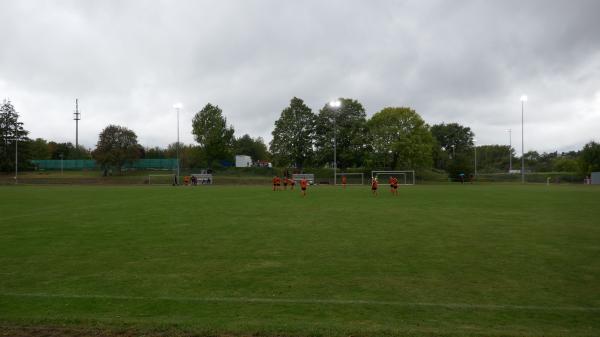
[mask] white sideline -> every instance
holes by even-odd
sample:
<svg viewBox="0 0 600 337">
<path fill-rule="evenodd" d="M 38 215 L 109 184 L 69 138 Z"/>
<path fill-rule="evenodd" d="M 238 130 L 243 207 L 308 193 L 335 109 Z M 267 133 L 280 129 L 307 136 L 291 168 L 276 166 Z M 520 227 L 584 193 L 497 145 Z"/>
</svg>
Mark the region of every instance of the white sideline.
<svg viewBox="0 0 600 337">
<path fill-rule="evenodd" d="M 135 296 L 111 295 L 102 295 L 60 294 L 38 293 L 0 293 L 0 296 L 9 297 L 26 297 L 49 298 L 76 299 L 140 300 L 157 301 L 203 302 L 257 303 L 306 304 L 360 305 L 400 306 L 403 307 L 434 307 L 452 309 L 473 309 L 496 310 L 521 310 L 544 311 L 569 311 L 592 312 L 600 311 L 600 307 L 560 306 L 519 305 L 450 303 L 410 302 L 365 300 L 322 299 L 265 298 L 239 297 L 182 297 L 160 296 L 155 297 Z"/>
</svg>

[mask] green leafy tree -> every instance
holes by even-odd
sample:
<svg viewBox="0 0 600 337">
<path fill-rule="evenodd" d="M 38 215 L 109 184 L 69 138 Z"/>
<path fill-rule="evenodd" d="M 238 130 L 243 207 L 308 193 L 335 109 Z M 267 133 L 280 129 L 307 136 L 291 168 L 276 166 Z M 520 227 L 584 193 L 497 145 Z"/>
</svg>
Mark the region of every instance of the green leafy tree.
<svg viewBox="0 0 600 337">
<path fill-rule="evenodd" d="M 554 162 L 558 157 L 558 153 L 554 152 L 538 154 L 537 152 L 534 151 L 526 153 L 525 159 L 526 163 L 526 168 L 529 170 L 539 172 L 548 172 L 552 171 Z M 537 154 L 537 156 L 529 157 L 528 154 L 533 153 Z"/>
<path fill-rule="evenodd" d="M 165 149 L 158 147 L 148 147 L 144 149 L 144 158 L 147 159 L 164 159 L 168 158 L 167 154 L 166 149 Z"/>
<path fill-rule="evenodd" d="M 431 126 L 431 132 L 435 140 L 435 144 L 433 150 L 433 159 L 434 167 L 443 170 L 448 170 L 449 165 L 453 166 L 453 170 L 457 170 L 457 162 L 465 162 L 465 160 L 456 160 L 455 156 L 466 156 L 467 153 L 472 151 L 474 134 L 470 128 L 456 123 L 450 123 L 448 124 L 443 123 Z M 454 159 L 454 163 L 450 162 Z"/>
<path fill-rule="evenodd" d="M 74 146 L 71 142 L 65 143 L 57 143 L 53 141 L 52 141 L 47 145 L 49 145 L 50 153 L 50 157 L 55 160 L 60 159 L 62 155 L 64 159 L 68 159 L 70 154 L 74 151 Z"/>
<path fill-rule="evenodd" d="M 525 155 L 523 156 L 526 170 L 532 172 L 538 171 L 537 166 L 538 168 L 538 163 L 541 159 L 541 155 L 536 151 L 529 151 L 523 154 Z M 521 162 L 522 161 L 518 160 L 518 164 L 519 170 L 521 167 Z"/>
<path fill-rule="evenodd" d="M 600 144 L 593 141 L 586 144 L 582 150 L 579 161 L 580 170 L 582 174 L 588 175 L 592 172 L 596 172 L 600 171 Z"/>
<path fill-rule="evenodd" d="M 92 159 L 91 151 L 81 145 L 77 146 L 79 147 L 73 147 L 73 149 L 69 155 L 68 159 Z M 143 147 L 139 150 L 143 151 Z"/>
<path fill-rule="evenodd" d="M 451 179 L 457 180 L 460 178 L 460 174 L 464 174 L 466 178 L 467 178 L 474 174 L 474 149 L 472 148 L 469 150 L 465 150 L 455 154 L 451 160 L 449 160 L 445 169 Z"/>
<path fill-rule="evenodd" d="M 315 134 L 316 162 L 322 165 L 326 163 L 333 163 L 333 150 L 334 128 L 335 127 L 336 152 L 337 164 L 338 167 L 357 167 L 363 165 L 367 151 L 368 139 L 366 113 L 362 104 L 355 100 L 342 98 L 340 99 L 341 105 L 339 108 L 333 108 L 327 103 L 320 111 L 316 118 L 315 127 Z"/>
<path fill-rule="evenodd" d="M 0 170 L 7 172 L 12 172 L 15 168 L 15 158 L 16 146 L 18 146 L 18 164 L 20 168 L 26 168 L 30 159 L 28 144 L 31 142 L 27 136 L 28 132 L 23 127 L 23 123 L 19 121 L 19 115 L 10 101 L 5 100 L 0 107 Z"/>
<path fill-rule="evenodd" d="M 434 142 L 428 126 L 420 116 L 413 110 L 407 107 L 388 107 L 373 115 L 368 124 L 373 152 L 376 162 L 384 167 L 392 169 L 418 169 L 431 167 L 432 159 L 432 149 Z"/>
<path fill-rule="evenodd" d="M 227 121 L 219 107 L 209 103 L 194 116 L 192 123 L 193 133 L 196 141 L 199 143 L 201 149 L 205 156 L 208 165 L 212 166 L 215 160 L 232 160 L 232 154 L 234 138 L 234 130 L 232 126 L 227 126 Z"/>
<path fill-rule="evenodd" d="M 93 152 L 93 158 L 104 168 L 105 174 L 107 169 L 111 167 L 116 167 L 120 173 L 122 167 L 127 163 L 140 158 L 141 154 L 141 146 L 138 144 L 135 132 L 125 127 L 114 125 L 109 125 L 100 133 L 96 148 Z"/>
<path fill-rule="evenodd" d="M 509 154 L 514 155 L 513 150 L 506 145 L 483 145 L 477 147 L 477 154 L 478 172 L 496 173 L 503 172 L 508 172 L 509 166 Z"/>
<path fill-rule="evenodd" d="M 36 138 L 35 140 L 31 141 L 30 146 L 30 154 L 32 159 L 41 160 L 51 159 L 51 152 L 49 147 L 49 143 L 44 139 L 40 138 Z"/>
<path fill-rule="evenodd" d="M 270 150 L 277 166 L 286 166 L 291 165 L 300 168 L 307 164 L 311 160 L 313 153 L 313 141 L 315 133 L 315 116 L 309 107 L 304 104 L 303 100 L 295 97 L 290 100 L 290 105 L 283 110 L 280 117 L 275 123 L 275 127 L 272 133 L 273 138 L 270 144 Z"/>
<path fill-rule="evenodd" d="M 555 172 L 577 172 L 579 169 L 579 167 L 577 159 L 571 158 L 567 156 L 561 156 L 557 158 L 556 158 L 553 163 L 553 169 L 551 169 Z"/>
<path fill-rule="evenodd" d="M 241 137 L 235 140 L 234 145 L 234 151 L 236 155 L 246 155 L 250 156 L 254 160 L 267 160 L 269 156 L 267 147 L 261 137 L 253 139 L 250 135 L 246 134 Z"/>
<path fill-rule="evenodd" d="M 79 148 L 75 148 L 74 144 L 70 142 L 62 143 L 57 143 L 52 141 L 48 143 L 48 147 L 50 152 L 50 159 L 61 159 L 61 155 L 64 160 L 71 159 L 69 160 L 78 159 L 91 159 L 91 155 L 90 151 L 83 146 L 79 144 Z"/>
<path fill-rule="evenodd" d="M 181 168 L 187 169 L 196 168 L 202 168 L 206 166 L 207 161 L 203 151 L 200 146 L 190 144 L 188 145 L 179 142 L 179 156 Z M 167 149 L 164 150 L 164 158 L 177 158 L 177 141 L 168 145 Z"/>
</svg>

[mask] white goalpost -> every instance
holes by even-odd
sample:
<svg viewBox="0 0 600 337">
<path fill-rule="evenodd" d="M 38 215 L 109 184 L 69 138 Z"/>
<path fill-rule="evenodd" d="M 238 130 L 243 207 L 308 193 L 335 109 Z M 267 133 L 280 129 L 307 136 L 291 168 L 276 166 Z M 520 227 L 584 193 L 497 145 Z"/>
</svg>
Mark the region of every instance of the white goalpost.
<svg viewBox="0 0 600 337">
<path fill-rule="evenodd" d="M 364 173 L 337 173 L 334 178 L 335 183 L 338 185 L 342 184 L 342 177 L 346 176 L 346 185 L 364 185 Z"/>
<path fill-rule="evenodd" d="M 402 170 L 400 171 L 372 171 L 372 175 L 371 178 L 377 178 L 380 184 L 384 184 L 388 182 L 389 178 L 393 176 L 397 178 L 399 185 L 415 185 L 416 180 L 415 177 L 415 170 Z"/>
<path fill-rule="evenodd" d="M 149 175 L 148 176 L 148 184 L 151 185 L 172 185 L 174 184 L 175 174 L 151 174 Z"/>
</svg>

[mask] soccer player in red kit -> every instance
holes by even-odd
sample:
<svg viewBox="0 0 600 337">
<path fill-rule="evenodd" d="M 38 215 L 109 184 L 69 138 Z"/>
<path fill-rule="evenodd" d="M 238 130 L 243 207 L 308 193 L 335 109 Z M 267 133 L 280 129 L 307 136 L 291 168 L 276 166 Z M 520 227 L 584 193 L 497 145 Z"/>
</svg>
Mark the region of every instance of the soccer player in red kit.
<svg viewBox="0 0 600 337">
<path fill-rule="evenodd" d="M 372 193 L 375 197 L 376 196 L 378 195 L 377 191 L 378 187 L 378 183 L 377 178 L 373 178 L 371 184 Z"/>
<path fill-rule="evenodd" d="M 273 179 L 273 191 L 275 191 L 279 190 L 280 182 L 280 178 L 277 176 L 276 175 Z"/>
<path fill-rule="evenodd" d="M 347 180 L 346 176 L 344 176 L 346 175 L 342 176 L 341 181 L 344 189 L 346 188 Z"/>
<path fill-rule="evenodd" d="M 306 192 L 308 184 L 308 182 L 306 178 L 303 178 L 300 182 L 300 184 L 302 192 L 303 197 L 307 196 L 306 195 Z"/>
<path fill-rule="evenodd" d="M 397 196 L 398 194 L 398 180 L 396 177 L 392 177 L 390 178 L 390 182 L 391 192 L 392 194 Z"/>
</svg>

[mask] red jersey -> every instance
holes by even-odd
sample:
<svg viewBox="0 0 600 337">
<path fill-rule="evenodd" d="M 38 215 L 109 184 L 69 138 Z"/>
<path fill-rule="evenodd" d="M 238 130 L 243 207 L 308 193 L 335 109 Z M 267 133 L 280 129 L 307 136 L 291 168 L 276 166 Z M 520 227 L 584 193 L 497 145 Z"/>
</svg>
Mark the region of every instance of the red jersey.
<svg viewBox="0 0 600 337">
<path fill-rule="evenodd" d="M 274 177 L 273 180 L 273 184 L 279 184 L 280 182 L 280 178 L 278 177 Z"/>
<path fill-rule="evenodd" d="M 398 185 L 398 179 L 395 177 L 394 177 L 390 179 L 390 184 L 394 186 Z"/>
<path fill-rule="evenodd" d="M 300 182 L 301 188 L 305 189 L 307 187 L 308 181 L 306 179 L 302 179 Z"/>
<path fill-rule="evenodd" d="M 375 189 L 378 187 L 378 184 L 377 180 L 373 179 L 372 182 L 372 188 Z"/>
<path fill-rule="evenodd" d="M 346 176 L 342 176 L 342 184 L 346 184 L 347 180 Z"/>
</svg>

